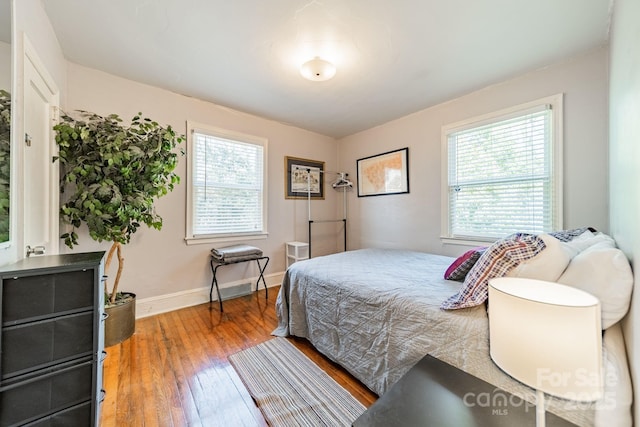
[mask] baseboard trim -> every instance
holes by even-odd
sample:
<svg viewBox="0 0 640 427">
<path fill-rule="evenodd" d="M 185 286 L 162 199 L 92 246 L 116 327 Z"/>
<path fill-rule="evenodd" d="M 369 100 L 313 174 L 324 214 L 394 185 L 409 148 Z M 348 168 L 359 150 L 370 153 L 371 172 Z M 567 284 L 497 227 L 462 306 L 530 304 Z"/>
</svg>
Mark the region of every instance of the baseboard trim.
<svg viewBox="0 0 640 427">
<path fill-rule="evenodd" d="M 209 298 L 210 284 L 206 286 L 175 293 L 141 299 L 137 299 L 136 306 L 136 318 L 143 318 L 184 308 L 209 302 Z M 284 272 L 278 272 L 280 273 L 264 274 L 268 288 L 279 286 L 282 282 Z M 250 280 L 252 284 L 252 292 L 255 292 L 255 284 L 258 278 L 257 276 L 250 278 L 245 278 L 232 282 L 220 283 L 220 289 L 241 285 Z M 215 290 L 213 293 L 213 300 L 217 302 L 217 296 Z"/>
</svg>

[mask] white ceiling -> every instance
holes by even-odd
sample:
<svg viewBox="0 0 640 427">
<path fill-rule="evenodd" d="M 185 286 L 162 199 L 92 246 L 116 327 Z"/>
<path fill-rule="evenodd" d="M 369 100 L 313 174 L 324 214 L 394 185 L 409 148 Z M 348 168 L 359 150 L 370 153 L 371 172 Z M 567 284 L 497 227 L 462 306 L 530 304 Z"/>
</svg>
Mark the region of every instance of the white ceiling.
<svg viewBox="0 0 640 427">
<path fill-rule="evenodd" d="M 116 75 L 338 138 L 369 128 L 520 74 L 607 44 L 610 0 L 187 0 L 42 0 L 68 60 Z M 299 64 L 317 55 L 335 63 L 338 69 L 335 78 L 325 82 L 309 82 L 299 75 Z"/>
</svg>

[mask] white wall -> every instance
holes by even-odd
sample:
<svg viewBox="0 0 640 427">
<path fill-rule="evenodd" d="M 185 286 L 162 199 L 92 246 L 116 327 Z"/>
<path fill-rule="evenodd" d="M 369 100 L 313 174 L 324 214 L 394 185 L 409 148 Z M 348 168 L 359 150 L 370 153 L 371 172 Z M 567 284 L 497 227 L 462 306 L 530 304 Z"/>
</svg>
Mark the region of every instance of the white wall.
<svg viewBox="0 0 640 427">
<path fill-rule="evenodd" d="M 22 54 L 23 49 L 22 45 L 23 41 L 23 35 L 27 37 L 34 48 L 47 71 L 56 83 L 61 94 L 60 103 L 64 104 L 65 99 L 67 74 L 66 69 L 66 61 L 63 54 L 55 33 L 47 15 L 42 5 L 42 0 L 15 0 L 14 5 L 15 9 L 14 13 L 16 22 L 16 37 L 14 41 L 16 44 L 18 55 Z M 18 80 L 22 73 L 21 65 L 17 70 Z"/>
<path fill-rule="evenodd" d="M 279 283 L 280 276 L 285 269 L 284 243 L 293 240 L 307 241 L 307 200 L 284 200 L 284 156 L 293 156 L 326 162 L 326 170 L 336 170 L 336 140 L 328 137 L 177 94 L 70 63 L 68 67 L 68 100 L 65 110 L 82 109 L 101 114 L 117 113 L 127 121 L 139 111 L 162 124 L 167 124 L 184 133 L 187 119 L 193 121 L 268 139 L 268 239 L 245 242 L 262 249 L 271 259 L 267 269 L 274 283 Z M 157 201 L 157 212 L 165 219 L 162 231 L 141 228 L 133 237 L 132 242 L 124 247 L 126 264 L 122 280 L 122 289 L 136 293 L 141 300 L 182 292 L 185 303 L 202 302 L 202 288 L 210 285 L 212 274 L 207 260 L 212 244 L 187 246 L 185 242 L 186 156 L 180 160 L 177 172 L 182 181 L 175 191 Z M 221 268 L 218 272 L 221 285 L 236 283 L 246 277 L 254 277 L 258 272 L 253 262 Z M 335 215 L 339 196 L 328 185 L 325 200 L 312 202 L 313 217 L 331 217 Z M 330 234 L 314 236 L 314 255 L 336 252 L 336 233 L 334 229 Z M 97 248 L 108 248 L 108 244 L 97 245 L 84 232 L 76 251 L 88 251 Z M 141 314 L 151 307 L 143 306 Z M 156 301 L 156 307 L 166 303 Z"/>
<path fill-rule="evenodd" d="M 640 294 L 637 290 L 640 283 L 638 264 L 640 257 L 640 227 L 638 223 L 640 216 L 640 46 L 640 3 L 636 0 L 615 0 L 612 24 L 610 52 L 610 203 L 611 233 L 620 247 L 632 261 L 632 266 L 635 273 L 635 290 L 633 294 L 631 309 L 624 323 L 626 342 L 635 392 L 640 378 L 640 362 L 637 357 L 640 353 Z M 634 420 L 640 420 L 640 407 L 636 398 L 634 402 Z"/>
<path fill-rule="evenodd" d="M 7 92 L 12 93 L 11 80 L 11 45 L 4 42 L 0 42 L 0 89 L 6 90 Z"/>
<path fill-rule="evenodd" d="M 339 141 L 338 151 L 339 167 L 356 179 L 356 159 L 409 146 L 409 168 L 410 194 L 358 198 L 353 191 L 349 196 L 349 245 L 352 249 L 364 247 L 399 247 L 451 255 L 460 254 L 466 248 L 456 245 L 443 245 L 440 240 L 441 194 L 441 126 L 559 93 L 564 93 L 564 228 L 591 226 L 603 231 L 608 231 L 608 209 L 604 201 L 608 200 L 607 135 L 607 49 L 603 48 L 582 56 L 524 75 L 345 138 Z"/>
</svg>

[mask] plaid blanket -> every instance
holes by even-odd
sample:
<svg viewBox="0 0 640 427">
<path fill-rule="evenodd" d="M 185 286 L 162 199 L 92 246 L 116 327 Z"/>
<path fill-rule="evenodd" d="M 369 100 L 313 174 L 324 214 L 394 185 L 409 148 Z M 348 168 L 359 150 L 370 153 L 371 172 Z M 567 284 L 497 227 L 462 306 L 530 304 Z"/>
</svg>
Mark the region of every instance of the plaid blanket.
<svg viewBox="0 0 640 427">
<path fill-rule="evenodd" d="M 594 228 L 590 227 L 584 227 L 575 229 L 567 230 L 563 230 L 547 233 L 554 237 L 563 242 L 568 242 L 579 236 L 588 230 L 593 232 L 597 232 Z"/>
<path fill-rule="evenodd" d="M 460 291 L 443 302 L 441 308 L 446 310 L 466 308 L 482 304 L 488 297 L 488 282 L 491 278 L 504 276 L 521 262 L 532 258 L 542 251 L 546 246 L 543 240 L 536 235 L 524 233 L 516 233 L 498 241 L 488 248 L 480 257 L 474 266 L 467 275 Z"/>
</svg>

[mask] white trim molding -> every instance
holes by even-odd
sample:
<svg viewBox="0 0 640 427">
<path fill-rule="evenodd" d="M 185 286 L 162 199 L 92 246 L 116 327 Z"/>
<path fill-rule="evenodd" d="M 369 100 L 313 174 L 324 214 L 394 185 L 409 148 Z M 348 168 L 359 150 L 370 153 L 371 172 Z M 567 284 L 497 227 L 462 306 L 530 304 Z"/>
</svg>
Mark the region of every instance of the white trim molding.
<svg viewBox="0 0 640 427">
<path fill-rule="evenodd" d="M 142 318 L 210 302 L 209 301 L 209 293 L 211 284 L 209 283 L 205 287 L 201 287 L 179 292 L 141 299 L 137 299 L 136 304 L 136 318 Z M 281 272 L 264 275 L 268 288 L 280 286 L 284 275 L 284 271 Z M 252 292 L 255 292 L 255 286 L 258 276 L 249 278 L 245 278 L 236 281 L 219 284 L 220 289 L 232 287 L 250 281 L 252 286 Z M 269 296 L 269 301 L 275 303 L 276 295 L 272 292 Z M 216 302 L 215 309 L 218 310 L 217 297 L 215 290 L 213 293 L 213 301 Z M 259 289 L 264 289 L 262 283 Z"/>
</svg>

